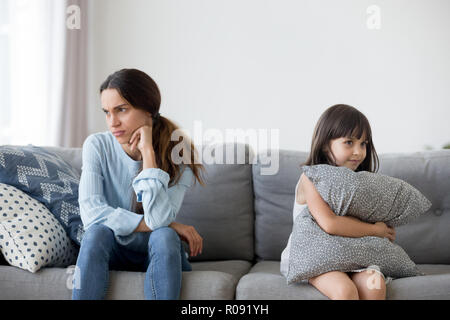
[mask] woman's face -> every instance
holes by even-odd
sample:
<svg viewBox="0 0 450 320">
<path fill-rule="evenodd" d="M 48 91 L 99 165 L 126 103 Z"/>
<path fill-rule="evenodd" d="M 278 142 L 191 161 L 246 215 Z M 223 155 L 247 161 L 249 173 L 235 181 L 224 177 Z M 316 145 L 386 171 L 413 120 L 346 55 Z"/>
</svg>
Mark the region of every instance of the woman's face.
<svg viewBox="0 0 450 320">
<path fill-rule="evenodd" d="M 152 119 L 150 113 L 140 109 L 137 109 L 132 106 L 124 99 L 121 96 L 116 89 L 107 89 L 101 92 L 101 100 L 102 108 L 105 113 L 108 127 L 111 132 L 116 138 L 120 144 L 128 144 L 129 141 L 134 131 L 144 125 L 152 125 Z"/>
</svg>

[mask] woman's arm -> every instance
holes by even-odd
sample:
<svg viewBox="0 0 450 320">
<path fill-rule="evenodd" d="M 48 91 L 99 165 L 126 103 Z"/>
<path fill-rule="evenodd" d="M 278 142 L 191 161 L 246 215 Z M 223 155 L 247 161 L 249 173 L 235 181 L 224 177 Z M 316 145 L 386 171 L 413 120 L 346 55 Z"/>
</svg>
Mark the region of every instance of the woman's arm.
<svg viewBox="0 0 450 320">
<path fill-rule="evenodd" d="M 157 168 L 155 153 L 153 148 L 149 148 L 151 149 L 147 149 L 143 152 L 141 152 L 143 160 L 143 170 L 149 168 Z"/>
<path fill-rule="evenodd" d="M 146 152 L 141 152 L 141 153 L 143 160 L 143 169 L 152 168 L 157 168 L 155 155 L 154 152 L 153 148 L 149 149 L 147 149 Z M 150 232 L 152 231 L 147 225 L 145 222 L 145 219 L 142 219 L 138 226 L 134 232 Z"/>
<path fill-rule="evenodd" d="M 149 232 L 153 231 L 146 225 L 148 224 L 146 224 L 144 219 L 142 219 L 139 224 L 133 232 Z"/>
<path fill-rule="evenodd" d="M 158 168 L 148 168 L 143 170 L 134 180 L 132 185 L 136 193 L 138 202 L 142 202 L 142 206 L 144 210 L 144 217 L 145 223 L 150 230 L 155 230 L 161 227 L 168 226 L 174 221 L 183 201 L 186 190 L 193 184 L 194 177 L 191 169 L 186 166 L 177 184 L 169 188 L 168 186 L 170 178 L 168 173 Z"/>
<path fill-rule="evenodd" d="M 177 222 L 173 222 L 168 226 L 175 230 L 182 240 L 188 243 L 190 250 L 190 256 L 196 256 L 202 253 L 203 243 L 203 238 L 201 237 L 193 226 L 185 225 Z"/>
<path fill-rule="evenodd" d="M 137 196 L 137 201 L 142 203 L 144 211 L 144 219 L 145 223 L 150 230 L 154 230 L 160 227 L 168 226 L 174 221 L 183 201 L 184 195 L 187 189 L 192 186 L 194 177 L 191 168 L 186 166 L 177 184 L 168 189 L 170 178 L 168 173 L 158 168 L 154 151 L 152 137 L 152 126 L 145 125 L 135 130 L 129 142 L 131 150 L 138 149 L 142 156 L 143 164 L 143 169 L 139 175 L 134 179 L 132 184 Z M 147 230 L 141 223 L 136 230 Z"/>
<path fill-rule="evenodd" d="M 114 231 L 114 234 L 120 236 L 126 236 L 134 232 L 143 216 L 122 208 L 114 208 L 108 205 L 105 196 L 103 186 L 102 163 L 104 163 L 98 151 L 100 147 L 94 136 L 89 136 L 83 144 L 82 159 L 82 172 L 79 185 L 79 192 L 78 199 L 80 207 L 80 214 L 85 230 L 94 224 L 102 224 L 107 226 Z"/>
<path fill-rule="evenodd" d="M 168 226 L 175 230 L 182 240 L 188 243 L 190 250 L 190 256 L 196 256 L 202 253 L 203 243 L 203 239 L 198 233 L 193 226 L 186 225 L 172 221 Z M 143 157 L 143 169 L 157 168 L 156 160 L 153 148 L 145 150 L 141 153 Z M 144 218 L 139 225 L 137 229 L 138 232 L 147 232 L 151 231 L 145 222 Z M 179 209 L 184 196 L 183 197 L 177 195 L 176 200 L 181 203 L 176 203 L 172 206 Z M 186 177 L 191 175 L 188 173 L 184 175 L 184 181 L 186 181 Z M 184 191 L 180 190 L 178 192 L 182 192 L 184 195 Z M 175 216 L 177 212 L 175 212 L 174 215 Z"/>
<path fill-rule="evenodd" d="M 305 198 L 310 212 L 320 227 L 327 233 L 334 235 L 349 237 L 377 236 L 382 237 L 388 237 L 391 241 L 395 236 L 395 230 L 387 227 L 383 222 L 378 222 L 374 224 L 364 222 L 356 218 L 347 216 L 339 216 L 334 213 L 329 206 L 320 195 L 312 182 L 303 173 L 300 179 L 300 188 Z"/>
</svg>

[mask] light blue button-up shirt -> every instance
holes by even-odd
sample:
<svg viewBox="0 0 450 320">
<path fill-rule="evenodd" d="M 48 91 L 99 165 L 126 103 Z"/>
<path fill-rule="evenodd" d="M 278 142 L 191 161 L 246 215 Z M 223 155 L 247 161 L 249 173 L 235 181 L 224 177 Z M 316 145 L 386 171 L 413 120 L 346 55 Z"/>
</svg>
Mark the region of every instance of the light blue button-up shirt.
<svg viewBox="0 0 450 320">
<path fill-rule="evenodd" d="M 112 229 L 118 242 L 129 247 L 138 250 L 148 239 L 149 233 L 133 233 L 143 218 L 151 231 L 167 225 L 174 221 L 183 201 L 185 191 L 193 185 L 194 177 L 191 169 L 186 165 L 181 177 L 176 185 L 168 187 L 170 178 L 168 173 L 158 168 L 148 168 L 138 173 L 143 161 L 136 161 L 128 156 L 111 132 L 103 132 L 90 135 L 83 144 L 82 159 L 82 172 L 79 187 L 79 202 L 81 219 L 86 231 L 92 224 L 103 224 Z M 137 214 L 131 211 L 132 197 L 137 197 L 137 202 L 142 202 L 144 215 Z"/>
</svg>

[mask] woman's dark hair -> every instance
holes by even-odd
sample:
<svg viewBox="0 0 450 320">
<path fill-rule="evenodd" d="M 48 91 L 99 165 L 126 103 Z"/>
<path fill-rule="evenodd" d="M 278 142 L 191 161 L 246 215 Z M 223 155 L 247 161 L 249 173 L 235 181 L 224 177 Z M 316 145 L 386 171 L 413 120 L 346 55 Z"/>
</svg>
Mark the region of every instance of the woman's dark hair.
<svg viewBox="0 0 450 320">
<path fill-rule="evenodd" d="M 362 112 L 351 106 L 343 104 L 338 104 L 328 108 L 321 116 L 316 125 L 313 134 L 310 153 L 306 161 L 303 165 L 327 164 L 337 166 L 331 153 L 326 151 L 330 149 L 330 141 L 342 137 L 355 137 L 359 139 L 364 135 L 368 142 L 366 146 L 366 157 L 363 162 L 359 165 L 356 171 L 362 171 L 377 172 L 379 167 L 379 159 L 372 140 L 372 132 L 369 122 Z"/>
<path fill-rule="evenodd" d="M 180 166 L 174 163 L 171 158 L 172 149 L 180 142 L 171 140 L 172 133 L 180 128 L 176 124 L 167 118 L 159 114 L 161 99 L 161 95 L 158 87 L 155 81 L 147 74 L 137 69 L 122 69 L 107 77 L 100 87 L 100 94 L 107 89 L 116 89 L 123 99 L 124 99 L 133 107 L 151 113 L 153 120 L 152 140 L 158 167 L 169 174 L 170 178 L 169 186 L 177 183 L 181 176 Z M 182 154 L 183 150 L 178 154 L 184 159 L 184 163 L 191 168 L 196 179 L 202 186 L 204 184 L 200 174 L 200 170 L 204 170 L 203 166 L 195 162 L 197 152 L 191 140 L 183 133 L 183 149 L 188 150 L 190 154 Z M 133 197 L 133 207 L 138 208 L 137 211 L 142 211 L 141 203 L 136 204 L 136 197 Z"/>
</svg>

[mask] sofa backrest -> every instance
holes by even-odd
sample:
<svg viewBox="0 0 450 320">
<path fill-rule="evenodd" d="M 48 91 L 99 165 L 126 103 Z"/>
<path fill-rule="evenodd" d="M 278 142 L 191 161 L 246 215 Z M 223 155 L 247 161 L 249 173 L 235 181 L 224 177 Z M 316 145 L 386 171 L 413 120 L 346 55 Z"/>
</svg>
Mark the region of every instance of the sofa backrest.
<svg viewBox="0 0 450 320">
<path fill-rule="evenodd" d="M 48 146 L 44 148 L 49 151 L 54 153 L 62 158 L 67 162 L 81 174 L 82 158 L 82 148 L 72 148 L 52 147 L 48 147 Z"/>
<path fill-rule="evenodd" d="M 307 153 L 294 151 L 279 150 L 279 169 L 277 173 L 273 175 L 261 175 L 261 167 L 262 165 L 260 161 L 253 166 L 253 183 L 255 202 L 255 252 L 257 260 L 280 260 L 281 253 L 286 246 L 290 234 L 292 230 L 292 214 L 294 199 L 295 186 L 301 174 L 300 168 L 300 164 L 306 161 Z"/>
<path fill-rule="evenodd" d="M 410 224 L 396 228 L 396 243 L 402 247 L 416 263 L 427 263 L 431 264 L 450 263 L 450 150 L 411 153 L 391 154 L 380 155 L 380 168 L 379 173 L 405 180 L 423 193 L 433 204 L 430 210 Z M 278 173 L 272 176 L 259 174 L 260 163 L 253 166 L 253 185 L 255 196 L 255 252 L 257 260 L 280 260 L 281 252 L 285 247 L 292 229 L 292 212 L 294 201 L 294 190 L 301 173 L 299 165 L 305 161 L 307 156 L 306 152 L 280 150 L 280 168 Z"/>
<path fill-rule="evenodd" d="M 234 144 L 234 164 L 226 164 L 227 150 L 227 145 L 223 145 L 223 159 L 219 160 L 224 164 L 204 164 L 205 172 L 204 178 L 205 186 L 201 186 L 198 182 L 187 191 L 181 208 L 177 218 L 178 222 L 194 226 L 203 239 L 203 250 L 200 256 L 191 258 L 192 261 L 209 260 L 226 260 L 233 259 L 254 261 L 254 219 L 252 173 L 252 168 L 248 145 Z M 238 149 L 245 151 L 245 159 L 241 165 L 236 157 Z"/>
<path fill-rule="evenodd" d="M 450 264 L 450 150 L 419 152 L 407 154 L 386 154 L 380 157 L 380 173 L 401 179 L 411 184 L 424 194 L 432 203 L 431 209 L 414 222 L 396 229 L 396 241 L 410 256 L 413 261 L 417 263 L 438 264 Z"/>
<path fill-rule="evenodd" d="M 215 164 L 205 165 L 206 173 L 205 178 L 207 185 L 203 187 L 196 183 L 186 194 L 185 199 L 178 215 L 177 221 L 195 226 L 204 240 L 203 254 L 193 260 L 241 259 L 251 261 L 254 257 L 258 260 L 280 260 L 281 252 L 285 247 L 292 228 L 292 211 L 294 200 L 294 188 L 300 176 L 300 164 L 306 160 L 307 152 L 279 150 L 279 169 L 276 175 L 264 175 L 261 170 L 265 165 L 259 161 L 252 165 L 246 148 L 246 162 L 242 164 Z M 396 242 L 405 250 L 416 263 L 444 264 L 450 262 L 450 150 L 389 154 L 380 155 L 380 173 L 403 179 L 421 191 L 433 204 L 429 211 L 410 224 L 397 228 Z M 81 148 L 67 148 L 47 147 L 48 150 L 55 152 L 81 172 Z"/>
<path fill-rule="evenodd" d="M 204 240 L 202 254 L 197 257 L 190 259 L 195 261 L 236 259 L 252 261 L 254 257 L 254 219 L 251 159 L 248 145 L 238 144 L 224 144 L 219 147 L 223 150 L 221 160 L 214 152 L 220 148 L 216 146 L 209 146 L 210 153 L 219 164 L 204 164 L 205 170 L 204 179 L 207 186 L 201 186 L 198 182 L 187 191 L 181 208 L 177 216 L 177 221 L 194 226 Z M 82 148 L 75 148 L 44 147 L 48 150 L 60 156 L 81 173 L 82 161 Z M 229 151 L 232 151 L 232 164 L 226 164 Z M 238 159 L 238 151 L 243 153 L 244 159 Z"/>
</svg>

